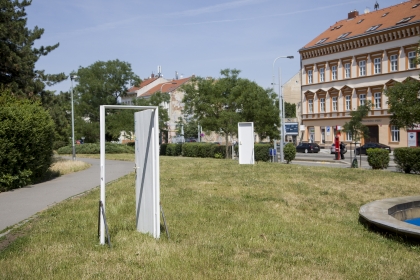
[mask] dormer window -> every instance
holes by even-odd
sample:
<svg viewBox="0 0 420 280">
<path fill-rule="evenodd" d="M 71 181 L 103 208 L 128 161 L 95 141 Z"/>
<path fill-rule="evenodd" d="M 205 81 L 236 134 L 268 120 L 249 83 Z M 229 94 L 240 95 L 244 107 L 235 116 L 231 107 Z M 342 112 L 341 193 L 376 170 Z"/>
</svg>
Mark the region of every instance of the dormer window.
<svg viewBox="0 0 420 280">
<path fill-rule="evenodd" d="M 385 13 L 381 16 L 383 17 L 387 16 L 389 13 L 389 12 Z"/>
<path fill-rule="evenodd" d="M 315 44 L 320 44 L 325 42 L 328 38 L 324 38 L 320 40 Z"/>
<path fill-rule="evenodd" d="M 415 8 L 419 6 L 420 4 L 415 4 L 415 5 L 411 7 L 414 8 Z"/>
<path fill-rule="evenodd" d="M 414 16 L 410 16 L 410 17 L 403 18 L 403 19 L 396 23 L 397 24 L 405 23 L 409 21 L 413 18 L 414 18 Z"/>
<path fill-rule="evenodd" d="M 339 25 L 334 27 L 330 30 L 332 31 L 336 29 L 340 29 L 342 26 L 343 25 Z"/>
<path fill-rule="evenodd" d="M 342 39 L 348 36 L 351 32 L 347 32 L 347 33 L 342 34 L 336 39 Z"/>
<path fill-rule="evenodd" d="M 359 24 L 365 20 L 363 19 L 361 19 L 356 23 Z"/>
<path fill-rule="evenodd" d="M 366 32 L 373 31 L 380 27 L 382 24 L 378 24 L 380 25 L 375 25 L 366 30 Z"/>
</svg>

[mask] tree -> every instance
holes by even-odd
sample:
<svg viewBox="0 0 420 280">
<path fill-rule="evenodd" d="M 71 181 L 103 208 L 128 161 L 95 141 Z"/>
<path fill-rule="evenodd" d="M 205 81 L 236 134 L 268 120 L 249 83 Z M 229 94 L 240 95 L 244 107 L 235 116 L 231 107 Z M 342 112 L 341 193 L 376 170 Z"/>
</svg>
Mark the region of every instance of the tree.
<svg viewBox="0 0 420 280">
<path fill-rule="evenodd" d="M 296 104 L 292 103 L 285 102 L 285 118 L 296 118 Z"/>
<path fill-rule="evenodd" d="M 45 84 L 52 85 L 65 79 L 66 77 L 64 73 L 53 75 L 45 74 L 45 70 L 35 70 L 35 64 L 41 56 L 45 56 L 58 47 L 58 43 L 52 46 L 42 46 L 38 48 L 33 47 L 36 40 L 40 39 L 45 30 L 36 26 L 32 31 L 26 27 L 27 23 L 25 8 L 31 4 L 31 1 L 23 0 L 25 1 L 0 0 L 0 75 L 0 84 L 4 85 L 4 89 L 9 89 L 11 93 L 16 95 L 31 96 L 37 95 L 44 90 Z"/>
<path fill-rule="evenodd" d="M 389 110 L 388 110 L 391 115 L 391 119 L 390 124 L 398 127 L 409 128 L 413 127 L 416 124 L 420 124 L 420 100 L 418 96 L 420 88 L 420 82 L 413 79 L 409 79 L 401 83 L 396 83 L 391 87 L 385 90 L 385 94 L 388 98 Z"/>
<path fill-rule="evenodd" d="M 233 69 L 234 70 L 226 69 L 221 71 L 222 78 L 218 80 L 211 78 L 199 78 L 201 77 L 192 78 L 190 83 L 183 86 L 185 93 L 183 103 L 185 104 L 184 113 L 190 115 L 199 122 L 201 126 L 207 130 L 214 131 L 225 135 L 226 144 L 228 143 L 228 136 L 237 133 L 237 123 L 241 121 L 241 117 L 238 113 L 239 108 L 237 101 L 237 92 L 233 91 L 238 81 L 239 70 Z M 228 156 L 228 145 L 226 145 L 226 158 Z"/>
<path fill-rule="evenodd" d="M 361 138 L 367 136 L 369 132 L 369 131 L 367 126 L 363 125 L 362 121 L 368 114 L 370 110 L 371 106 L 371 102 L 367 101 L 365 105 L 360 105 L 356 111 L 351 111 L 350 113 L 351 117 L 350 121 L 345 123 L 343 127 L 343 131 L 352 135 L 352 139 L 353 139 L 355 143 L 359 142 Z"/>
<path fill-rule="evenodd" d="M 279 122 L 280 124 L 278 102 L 276 106 L 276 95 L 272 89 L 264 89 L 255 83 L 245 79 L 239 79 L 237 84 L 234 88 L 235 94 L 237 96 L 237 102 L 240 108 L 239 113 L 241 116 L 242 121 L 249 122 L 254 122 L 254 129 L 261 139 L 268 137 L 272 139 L 279 138 Z"/>
<path fill-rule="evenodd" d="M 192 138 L 197 138 L 198 134 L 198 127 L 199 123 L 197 121 L 187 117 L 186 116 L 184 120 L 181 116 L 177 121 L 176 126 L 177 134 L 181 136 L 181 131 L 182 129 L 184 133 L 183 135 L 185 139 Z"/>
<path fill-rule="evenodd" d="M 201 125 L 205 130 L 218 132 L 225 136 L 226 143 L 228 143 L 228 136 L 237 134 L 237 122 L 250 121 L 254 122 L 255 131 L 262 137 L 278 137 L 279 133 L 279 110 L 275 103 L 275 94 L 270 90 L 264 90 L 255 83 L 245 79 L 238 78 L 240 71 L 235 69 L 225 69 L 221 71 L 222 78 L 218 79 L 197 77 L 192 79 L 190 83 L 183 86 L 185 93 L 183 102 L 185 103 L 184 114 L 189 115 Z M 228 147 L 226 144 L 226 156 L 228 156 Z"/>
<path fill-rule="evenodd" d="M 113 114 L 108 114 L 106 118 L 106 129 L 111 138 L 115 140 L 120 136 L 121 131 L 125 131 L 126 135 L 130 138 L 133 136 L 131 134 L 134 130 L 134 110 L 113 110 Z M 168 111 L 164 109 L 162 105 L 169 102 L 170 95 L 166 93 L 157 92 L 148 98 L 133 98 L 133 105 L 140 106 L 159 106 L 159 114 L 158 118 L 159 122 L 159 129 L 162 131 L 167 129 L 167 123 L 169 120 Z"/>
<path fill-rule="evenodd" d="M 82 136 L 86 137 L 86 142 L 95 142 L 99 140 L 99 120 L 100 122 L 99 109 L 100 105 L 117 105 L 120 97 L 126 96 L 128 87 L 132 85 L 138 85 L 141 81 L 139 77 L 133 73 L 130 63 L 115 60 L 105 62 L 99 61 L 85 68 L 80 66 L 77 73 L 72 73 L 77 76 L 78 84 L 74 89 L 75 107 L 77 118 L 75 121 L 78 132 Z M 115 140 L 116 134 L 115 130 L 111 131 L 107 130 L 106 140 Z M 107 121 L 107 128 L 112 129 L 113 124 Z M 116 111 L 109 111 L 107 117 L 109 117 Z"/>
</svg>

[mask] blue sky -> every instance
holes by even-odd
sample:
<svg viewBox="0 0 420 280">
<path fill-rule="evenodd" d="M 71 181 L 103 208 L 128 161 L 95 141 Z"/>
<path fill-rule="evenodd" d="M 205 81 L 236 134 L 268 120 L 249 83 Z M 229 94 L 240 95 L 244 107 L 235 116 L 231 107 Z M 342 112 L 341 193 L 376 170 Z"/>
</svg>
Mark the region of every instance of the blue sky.
<svg viewBox="0 0 420 280">
<path fill-rule="evenodd" d="M 38 61 L 36 68 L 46 70 L 46 73 L 69 73 L 76 70 L 81 66 L 86 67 L 97 61 L 105 61 L 117 59 L 130 63 L 134 72 L 143 79 L 156 72 L 159 64 L 162 69 L 163 76 L 168 79 L 174 78 L 176 71 L 185 78 L 193 75 L 205 77 L 220 77 L 220 69 L 233 68 L 241 70 L 240 77 L 254 81 L 264 88 L 271 87 L 273 62 L 276 57 L 294 55 L 294 60 L 280 59 L 275 63 L 274 69 L 277 84 L 278 71 L 281 67 L 283 84 L 299 71 L 300 63 L 298 50 L 337 21 L 347 18 L 348 11 L 358 10 L 361 15 L 367 7 L 372 11 L 376 0 L 298 0 L 294 1 L 270 0 L 234 0 L 192 1 L 180 0 L 176 1 L 102 0 L 34 0 L 27 9 L 28 27 L 37 26 L 46 30 L 35 46 L 61 43 L 58 48 Z M 67 91 L 70 87 L 70 79 L 48 89 L 58 91 Z M 392 0 L 378 0 L 380 9 L 403 2 Z"/>
</svg>

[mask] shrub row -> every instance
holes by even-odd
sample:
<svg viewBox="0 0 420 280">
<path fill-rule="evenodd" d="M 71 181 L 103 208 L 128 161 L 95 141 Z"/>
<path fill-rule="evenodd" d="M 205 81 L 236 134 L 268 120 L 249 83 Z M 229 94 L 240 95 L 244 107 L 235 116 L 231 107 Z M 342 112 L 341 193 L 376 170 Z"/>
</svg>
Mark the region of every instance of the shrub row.
<svg viewBox="0 0 420 280">
<path fill-rule="evenodd" d="M 212 143 L 185 143 L 183 144 L 162 144 L 160 147 L 160 155 L 169 156 L 201 157 L 202 158 L 226 158 L 226 145 L 219 145 Z M 255 161 L 269 161 L 269 154 L 270 144 L 254 144 Z M 238 154 L 238 146 L 234 146 L 235 153 Z M 229 153 L 231 148 L 229 147 Z"/>
<path fill-rule="evenodd" d="M 113 143 L 105 143 L 105 152 L 109 154 L 128 153 L 134 153 L 134 147 L 129 145 Z M 99 154 L 100 152 L 100 144 L 98 143 L 87 143 L 83 144 L 79 144 L 75 145 L 76 154 Z M 72 146 L 66 146 L 58 149 L 57 152 L 59 154 L 72 154 Z"/>
<path fill-rule="evenodd" d="M 389 155 L 389 151 L 384 149 L 376 148 L 372 149 L 367 149 L 368 160 L 368 164 L 373 168 L 371 169 L 386 169 L 389 165 L 390 158 Z"/>
<path fill-rule="evenodd" d="M 54 134 L 54 124 L 48 112 L 44 110 L 39 103 L 34 103 L 28 100 L 19 100 L 14 97 L 8 92 L 0 93 L 0 182 L 0 191 L 6 191 L 11 189 L 25 186 L 43 177 L 52 163 Z"/>
<path fill-rule="evenodd" d="M 416 147 L 418 148 L 396 148 L 394 151 L 394 161 L 397 165 L 398 170 L 406 173 L 410 173 L 412 171 L 415 173 L 419 174 L 420 172 L 420 147 Z"/>
</svg>

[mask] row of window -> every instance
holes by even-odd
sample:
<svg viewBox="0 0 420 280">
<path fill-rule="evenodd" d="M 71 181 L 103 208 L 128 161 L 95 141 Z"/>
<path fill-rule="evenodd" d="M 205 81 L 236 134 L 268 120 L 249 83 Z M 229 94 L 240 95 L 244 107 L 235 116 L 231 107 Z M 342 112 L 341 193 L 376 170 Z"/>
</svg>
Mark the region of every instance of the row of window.
<svg viewBox="0 0 420 280">
<path fill-rule="evenodd" d="M 378 57 L 373 59 L 373 74 L 382 74 L 382 58 Z M 414 69 L 417 67 L 416 62 L 416 51 L 409 51 L 408 54 L 408 69 Z M 394 54 L 389 56 L 390 66 L 390 72 L 394 72 L 398 71 L 398 54 Z M 358 63 L 358 76 L 362 77 L 367 75 L 366 66 L 366 60 L 359 60 Z M 351 64 L 347 61 L 344 65 L 344 78 L 351 78 Z M 338 80 L 337 71 L 337 65 L 332 65 L 330 69 L 331 73 L 331 80 Z M 325 75 L 325 68 L 318 68 L 319 74 L 319 82 L 326 82 Z M 308 68 L 307 73 L 307 83 L 312 85 L 313 81 L 313 70 Z"/>
<path fill-rule="evenodd" d="M 374 109 L 381 109 L 382 101 L 382 93 L 378 92 L 374 94 L 374 100 L 373 105 Z M 345 98 L 345 110 L 347 111 L 351 111 L 352 106 L 351 97 L 350 95 L 346 95 Z M 332 110 L 330 110 L 334 112 L 338 111 L 338 98 L 335 96 L 331 98 L 332 100 L 331 104 Z M 319 104 L 320 112 L 322 113 L 326 112 L 326 105 L 325 98 L 319 98 Z M 308 99 L 308 113 L 314 113 L 314 104 L 313 99 Z M 366 103 L 366 94 L 359 94 L 359 106 L 367 104 Z"/>
<path fill-rule="evenodd" d="M 390 128 L 391 143 L 392 142 L 399 142 L 400 140 L 400 129 L 396 126 L 391 125 Z M 353 138 L 351 132 L 347 132 L 346 135 L 346 141 L 353 141 Z"/>
</svg>

